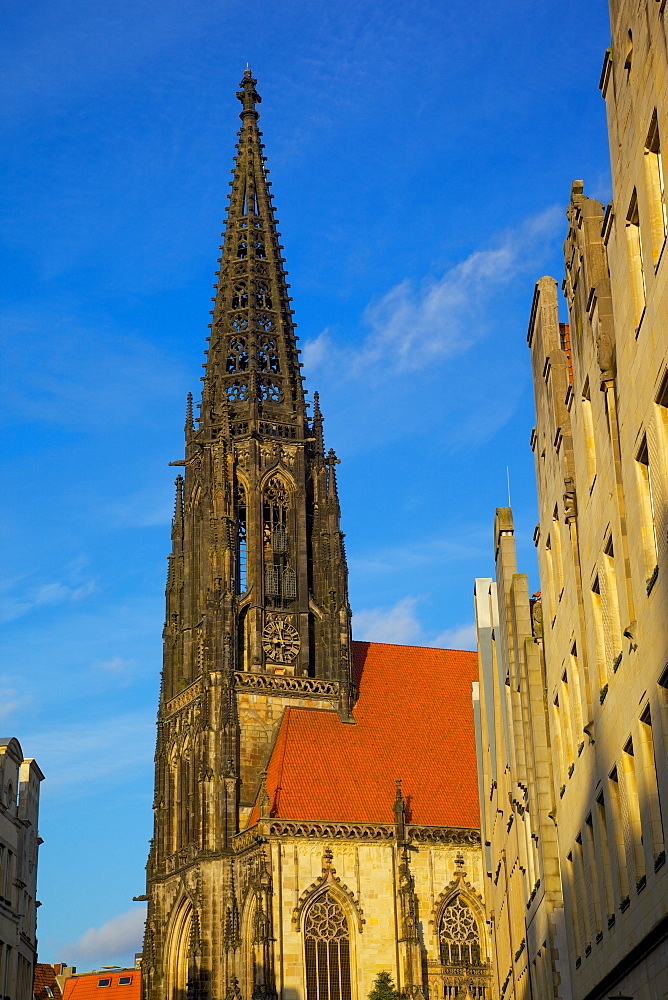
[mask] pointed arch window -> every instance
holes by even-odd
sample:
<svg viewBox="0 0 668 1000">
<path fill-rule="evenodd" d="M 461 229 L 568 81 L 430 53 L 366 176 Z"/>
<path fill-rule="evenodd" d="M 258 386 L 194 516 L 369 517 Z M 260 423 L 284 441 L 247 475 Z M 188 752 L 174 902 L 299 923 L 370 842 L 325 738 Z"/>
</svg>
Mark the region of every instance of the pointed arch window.
<svg viewBox="0 0 668 1000">
<path fill-rule="evenodd" d="M 232 309 L 246 308 L 248 304 L 248 296 L 245 282 L 239 282 L 234 285 L 232 300 Z"/>
<path fill-rule="evenodd" d="M 258 361 L 260 370 L 266 372 L 279 373 L 279 361 L 276 340 L 272 338 L 261 337 L 258 343 Z"/>
<path fill-rule="evenodd" d="M 248 369 L 249 359 L 246 337 L 231 337 L 229 343 L 226 370 L 228 373 L 243 372 Z"/>
<path fill-rule="evenodd" d="M 444 908 L 440 922 L 439 931 L 441 962 L 445 965 L 481 965 L 480 935 L 477 920 L 471 908 L 463 897 L 459 894 Z"/>
<path fill-rule="evenodd" d="M 280 607 L 296 598 L 296 579 L 288 573 L 290 552 L 290 535 L 288 524 L 289 494 L 284 482 L 277 476 L 273 476 L 265 486 L 263 508 L 264 563 L 265 595 L 273 601 L 274 607 Z"/>
<path fill-rule="evenodd" d="M 267 284 L 263 282 L 257 284 L 256 297 L 257 307 L 271 309 L 272 307 L 272 302 L 269 288 Z"/>
<path fill-rule="evenodd" d="M 334 895 L 327 891 L 312 903 L 307 913 L 304 926 L 307 1000 L 351 1000 L 350 945 L 350 935 L 348 921 L 344 912 Z"/>
</svg>

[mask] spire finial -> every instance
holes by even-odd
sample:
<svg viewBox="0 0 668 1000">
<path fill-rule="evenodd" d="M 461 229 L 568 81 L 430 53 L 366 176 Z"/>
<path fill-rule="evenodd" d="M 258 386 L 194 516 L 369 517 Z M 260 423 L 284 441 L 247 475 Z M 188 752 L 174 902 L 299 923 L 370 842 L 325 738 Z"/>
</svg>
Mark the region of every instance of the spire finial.
<svg viewBox="0 0 668 1000">
<path fill-rule="evenodd" d="M 257 121 L 259 114 L 255 109 L 255 104 L 261 103 L 261 98 L 256 89 L 257 80 L 253 76 L 251 69 L 248 62 L 240 85 L 241 89 L 236 95 L 242 104 L 242 111 L 240 115 L 242 122 L 248 117 L 252 117 Z"/>
</svg>

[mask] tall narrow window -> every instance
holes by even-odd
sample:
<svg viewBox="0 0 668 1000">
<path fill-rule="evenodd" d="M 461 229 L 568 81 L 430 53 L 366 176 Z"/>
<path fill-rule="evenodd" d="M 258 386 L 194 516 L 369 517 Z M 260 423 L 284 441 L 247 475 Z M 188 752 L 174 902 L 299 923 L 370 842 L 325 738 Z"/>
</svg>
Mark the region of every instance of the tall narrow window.
<svg viewBox="0 0 668 1000">
<path fill-rule="evenodd" d="M 640 799 L 645 805 L 647 816 L 646 825 L 649 830 L 649 845 L 653 854 L 652 863 L 656 864 L 657 857 L 665 850 L 664 830 L 658 788 L 656 761 L 652 727 L 652 719 L 649 704 L 641 715 L 639 727 L 639 737 L 637 749 L 637 771 L 643 785 L 645 794 Z"/>
<path fill-rule="evenodd" d="M 562 795 L 565 789 L 567 770 L 569 764 L 565 741 L 562 729 L 559 695 L 555 695 L 553 702 L 553 710 L 554 728 L 555 746 L 560 767 L 560 780 Z"/>
<path fill-rule="evenodd" d="M 617 767 L 615 766 L 609 776 L 609 793 L 610 817 L 611 823 L 609 828 L 611 852 L 615 857 L 620 897 L 620 903 L 629 893 L 629 877 L 627 847 L 628 818 L 623 803 Z"/>
<path fill-rule="evenodd" d="M 590 925 L 596 933 L 602 931 L 602 914 L 601 910 L 602 898 L 599 866 L 596 854 L 592 815 L 590 814 L 586 817 L 583 835 L 583 852 L 585 868 L 587 879 L 587 887 Z"/>
<path fill-rule="evenodd" d="M 605 642 L 606 662 L 606 669 L 609 675 L 611 669 L 616 670 L 619 664 L 619 659 L 621 655 L 622 641 L 613 543 L 611 535 L 605 545 L 602 562 L 603 572 L 601 578 L 601 600 Z"/>
<path fill-rule="evenodd" d="M 572 644 L 570 652 L 570 663 L 568 674 L 570 678 L 571 688 L 572 719 L 573 739 L 576 746 L 578 755 L 582 752 L 585 735 L 584 730 L 585 719 L 583 712 L 587 705 L 587 698 L 583 679 L 581 675 L 576 642 Z"/>
<path fill-rule="evenodd" d="M 574 762 L 574 749 L 573 742 L 571 706 L 567 671 L 564 670 L 561 681 L 561 701 L 563 709 L 565 733 L 564 731 L 566 755 L 567 755 L 569 766 Z"/>
<path fill-rule="evenodd" d="M 549 534 L 545 543 L 545 557 L 547 569 L 547 574 L 549 605 L 549 618 L 553 626 L 556 617 L 557 607 L 557 602 L 554 561 L 553 556 L 552 540 Z"/>
<path fill-rule="evenodd" d="M 653 115 L 645 145 L 645 164 L 652 235 L 652 248 L 654 260 L 658 261 L 668 230 L 668 216 L 666 204 L 665 183 L 658 126 L 657 113 L 655 109 Z"/>
<path fill-rule="evenodd" d="M 627 250 L 634 311 L 634 325 L 638 327 L 645 309 L 646 291 L 643 256 L 643 251 L 636 190 L 634 190 L 627 215 L 626 224 Z"/>
<path fill-rule="evenodd" d="M 291 568 L 291 550 L 288 523 L 289 496 L 286 486 L 280 478 L 275 476 L 268 483 L 265 489 L 263 508 L 263 519 L 265 582 L 265 596 L 273 602 L 274 607 L 282 608 L 296 598 L 296 578 L 293 573 L 288 572 Z"/>
<path fill-rule="evenodd" d="M 594 428 L 589 379 L 587 379 L 583 387 L 582 394 L 582 405 L 583 427 L 585 442 L 585 452 L 587 465 L 588 483 L 590 491 L 593 486 L 596 476 L 596 454 Z"/>
<path fill-rule="evenodd" d="M 596 800 L 596 807 L 594 815 L 595 823 L 595 839 L 599 847 L 602 864 L 600 874 L 604 891 L 604 898 L 603 902 L 608 921 L 611 922 L 616 910 L 615 892 L 619 895 L 618 874 L 616 863 L 616 857 L 611 857 L 610 846 L 610 835 L 604 793 L 600 792 Z"/>
<path fill-rule="evenodd" d="M 335 897 L 328 890 L 312 903 L 307 914 L 305 924 L 305 952 L 307 1000 L 351 1000 L 350 941 L 348 922 L 342 909 Z"/>
<path fill-rule="evenodd" d="M 560 602 L 563 594 L 564 581 L 563 572 L 563 560 L 561 540 L 561 527 L 559 517 L 558 506 L 555 505 L 553 513 L 553 529 L 552 534 L 554 547 L 556 592 L 557 600 Z"/>
<path fill-rule="evenodd" d="M 598 574 L 592 584 L 591 595 L 595 641 L 595 652 L 598 669 L 598 675 L 602 701 L 604 696 L 603 691 L 608 679 L 608 667 L 606 663 L 605 642 L 600 582 Z"/>
<path fill-rule="evenodd" d="M 581 833 L 577 833 L 573 854 L 575 896 L 581 949 L 591 945 L 592 928 L 590 922 L 590 916 L 588 902 L 590 888 L 585 869 Z"/>
<path fill-rule="evenodd" d="M 635 762 L 635 755 L 633 742 L 630 738 L 624 748 L 622 759 L 623 777 L 622 800 L 622 813 L 624 822 L 627 857 L 627 864 L 631 888 L 641 888 L 641 881 L 645 875 L 645 863 L 643 847 L 643 833 L 638 798 L 638 791 Z"/>
<path fill-rule="evenodd" d="M 643 437 L 637 456 L 636 466 L 638 475 L 639 503 L 641 522 L 641 526 L 648 578 L 647 582 L 648 588 L 658 565 L 658 544 L 656 528 L 653 482 L 653 470 L 651 469 L 646 437 Z"/>
<path fill-rule="evenodd" d="M 237 570 L 236 589 L 238 594 L 244 593 L 247 588 L 247 504 L 246 493 L 242 485 L 238 485 L 235 498 L 236 508 L 237 548 Z"/>
<path fill-rule="evenodd" d="M 444 909 L 441 918 L 439 932 L 440 942 L 441 962 L 445 965 L 459 965 L 466 964 L 479 965 L 481 961 L 480 936 L 477 921 L 473 912 L 465 900 L 461 895 L 457 895 Z"/>
</svg>

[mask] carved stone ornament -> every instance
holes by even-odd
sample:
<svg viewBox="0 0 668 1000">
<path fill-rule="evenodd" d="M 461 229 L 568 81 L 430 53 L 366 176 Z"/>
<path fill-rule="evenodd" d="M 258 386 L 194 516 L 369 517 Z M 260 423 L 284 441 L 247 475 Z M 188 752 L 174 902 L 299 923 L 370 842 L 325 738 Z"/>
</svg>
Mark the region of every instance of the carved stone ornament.
<svg viewBox="0 0 668 1000">
<path fill-rule="evenodd" d="M 322 875 L 301 894 L 297 906 L 293 909 L 292 920 L 293 925 L 299 926 L 304 908 L 316 897 L 329 889 L 335 897 L 344 898 L 350 905 L 356 917 L 359 932 L 362 933 L 365 922 L 362 909 L 354 895 L 336 874 L 336 869 L 332 866 L 333 854 L 327 847 L 323 854 L 323 860 Z"/>
</svg>

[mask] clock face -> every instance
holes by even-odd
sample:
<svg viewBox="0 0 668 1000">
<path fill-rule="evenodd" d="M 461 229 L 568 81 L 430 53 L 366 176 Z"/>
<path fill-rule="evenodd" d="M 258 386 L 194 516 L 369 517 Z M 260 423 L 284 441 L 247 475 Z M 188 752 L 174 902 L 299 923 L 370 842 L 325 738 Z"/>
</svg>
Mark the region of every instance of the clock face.
<svg viewBox="0 0 668 1000">
<path fill-rule="evenodd" d="M 286 618 L 277 616 L 270 619 L 266 622 L 263 632 L 262 641 L 264 651 L 268 658 L 278 663 L 285 664 L 294 662 L 300 649 L 300 641 L 299 634 L 293 624 Z"/>
</svg>

